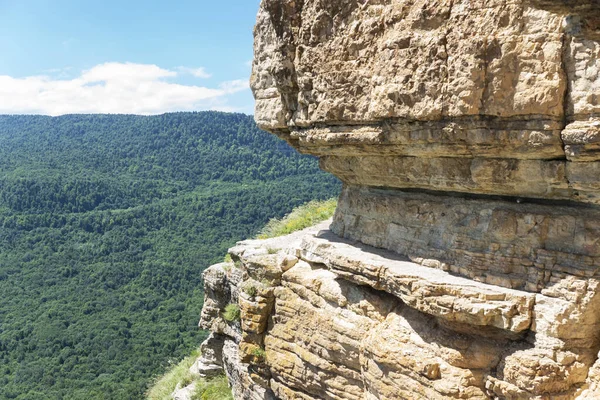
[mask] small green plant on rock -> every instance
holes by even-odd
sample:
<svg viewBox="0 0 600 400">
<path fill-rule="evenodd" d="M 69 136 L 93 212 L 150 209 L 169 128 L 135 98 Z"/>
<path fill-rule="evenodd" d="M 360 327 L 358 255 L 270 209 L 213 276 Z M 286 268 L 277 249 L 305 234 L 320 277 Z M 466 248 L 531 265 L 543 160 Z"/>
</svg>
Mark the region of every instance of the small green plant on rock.
<svg viewBox="0 0 600 400">
<path fill-rule="evenodd" d="M 239 321 L 241 316 L 241 312 L 239 306 L 236 304 L 231 303 L 226 306 L 224 311 L 222 315 L 225 320 L 229 322 Z"/>
<path fill-rule="evenodd" d="M 264 349 L 260 347 L 257 347 L 252 350 L 251 354 L 261 362 L 263 362 L 266 358 L 266 352 Z"/>
<path fill-rule="evenodd" d="M 258 288 L 252 283 L 248 282 L 248 283 L 244 285 L 243 289 L 242 289 L 244 293 L 248 295 L 249 297 L 254 298 L 258 293 Z"/>
<path fill-rule="evenodd" d="M 224 257 L 223 262 L 228 263 L 232 262 L 233 261 L 230 254 L 228 252 Z"/>
<path fill-rule="evenodd" d="M 220 376 L 209 380 L 198 380 L 194 392 L 191 397 L 191 400 L 233 400 L 233 396 L 226 377 L 224 376 Z"/>
</svg>

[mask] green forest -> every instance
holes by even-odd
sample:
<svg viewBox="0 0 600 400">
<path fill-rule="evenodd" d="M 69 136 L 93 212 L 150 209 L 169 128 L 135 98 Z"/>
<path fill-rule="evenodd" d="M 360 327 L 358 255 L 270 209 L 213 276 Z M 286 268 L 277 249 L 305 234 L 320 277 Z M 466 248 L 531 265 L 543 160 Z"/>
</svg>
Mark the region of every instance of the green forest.
<svg viewBox="0 0 600 400">
<path fill-rule="evenodd" d="M 153 379 L 197 347 L 205 335 L 197 326 L 203 299 L 201 273 L 209 264 L 218 262 L 236 241 L 254 236 L 272 218 L 280 218 L 296 206 L 313 200 L 335 197 L 341 188 L 337 179 L 320 171 L 315 158 L 299 155 L 283 141 L 258 129 L 250 115 L 210 112 L 140 116 L 126 115 L 0 116 L 0 399 L 141 399 Z"/>
</svg>

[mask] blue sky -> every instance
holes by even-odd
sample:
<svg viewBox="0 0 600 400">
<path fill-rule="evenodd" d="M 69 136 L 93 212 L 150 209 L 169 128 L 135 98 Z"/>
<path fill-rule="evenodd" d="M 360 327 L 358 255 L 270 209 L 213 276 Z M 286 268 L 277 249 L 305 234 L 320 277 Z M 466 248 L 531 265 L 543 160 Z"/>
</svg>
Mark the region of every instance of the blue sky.
<svg viewBox="0 0 600 400">
<path fill-rule="evenodd" d="M 189 0 L 156 1 L 152 0 L 102 0 L 0 0 L 0 114 L 42 114 L 59 115 L 67 113 L 97 112 L 151 114 L 172 111 L 215 109 L 253 113 L 253 99 L 247 84 L 252 56 L 252 30 L 260 0 L 231 0 L 227 1 Z"/>
</svg>

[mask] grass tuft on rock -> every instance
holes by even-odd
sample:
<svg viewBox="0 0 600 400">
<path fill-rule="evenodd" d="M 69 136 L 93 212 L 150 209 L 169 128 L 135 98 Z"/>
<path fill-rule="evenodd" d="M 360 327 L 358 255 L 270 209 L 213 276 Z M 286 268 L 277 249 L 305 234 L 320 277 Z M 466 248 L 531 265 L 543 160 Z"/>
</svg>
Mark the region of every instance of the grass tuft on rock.
<svg viewBox="0 0 600 400">
<path fill-rule="evenodd" d="M 199 378 L 198 375 L 192 374 L 189 370 L 192 365 L 199 356 L 199 350 L 195 350 L 192 354 L 173 367 L 164 375 L 158 378 L 146 394 L 146 400 L 172 400 L 172 394 L 177 386 L 181 387 L 185 387 L 194 382 L 196 386 L 191 398 L 191 400 L 233 400 L 233 396 L 226 377 L 223 375 L 208 379 Z"/>
<path fill-rule="evenodd" d="M 185 358 L 180 362 L 172 367 L 167 373 L 157 379 L 147 393 L 147 400 L 172 400 L 171 394 L 179 382 L 192 382 L 193 377 L 189 369 L 192 365 L 199 355 L 199 350 L 195 350 L 191 355 Z"/>
<path fill-rule="evenodd" d="M 258 289 L 257 286 L 250 282 L 248 282 L 242 287 L 242 291 L 251 298 L 255 298 L 258 293 Z"/>
<path fill-rule="evenodd" d="M 233 400 L 233 396 L 226 377 L 224 375 L 207 380 L 198 380 L 196 383 L 196 388 L 190 400 Z"/>
<path fill-rule="evenodd" d="M 266 350 L 260 347 L 257 347 L 252 350 L 251 354 L 258 359 L 258 360 L 263 361 L 266 359 Z"/>
<path fill-rule="evenodd" d="M 228 304 L 225 308 L 224 312 L 223 313 L 223 317 L 226 321 L 230 322 L 239 321 L 241 316 L 241 314 L 240 307 L 236 304 Z"/>
<path fill-rule="evenodd" d="M 336 209 L 337 203 L 337 199 L 330 199 L 323 201 L 313 201 L 295 208 L 292 212 L 281 219 L 271 219 L 261 231 L 258 236 L 259 239 L 266 239 L 286 235 L 296 231 L 310 227 L 331 217 Z"/>
</svg>

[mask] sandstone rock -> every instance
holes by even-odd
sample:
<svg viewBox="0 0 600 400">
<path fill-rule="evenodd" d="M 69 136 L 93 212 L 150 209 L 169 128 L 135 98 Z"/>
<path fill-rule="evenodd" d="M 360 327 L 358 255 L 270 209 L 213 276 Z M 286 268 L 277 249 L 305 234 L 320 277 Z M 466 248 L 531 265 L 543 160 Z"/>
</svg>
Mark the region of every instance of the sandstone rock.
<svg viewBox="0 0 600 400">
<path fill-rule="evenodd" d="M 255 58 L 251 82 L 257 101 L 255 117 L 260 126 L 286 138 L 300 150 L 323 157 L 323 167 L 350 184 L 576 200 L 598 204 L 596 180 L 582 179 L 565 172 L 580 162 L 598 162 L 599 72 L 600 17 L 597 3 L 553 1 L 491 1 L 449 0 L 430 2 L 419 0 L 362 2 L 345 0 L 324 4 L 318 1 L 284 3 L 280 0 L 269 0 L 262 3 L 255 33 Z"/>
<path fill-rule="evenodd" d="M 205 298 L 201 317 L 200 326 L 204 329 L 209 329 L 212 333 L 201 346 L 201 356 L 192 366 L 191 371 L 202 376 L 210 376 L 225 372 L 234 395 L 235 399 L 252 400 L 274 400 L 272 392 L 265 384 L 261 385 L 255 382 L 260 381 L 260 375 L 255 374 L 253 366 L 243 362 L 238 346 L 246 339 L 242 327 L 247 327 L 250 317 L 244 313 L 244 323 L 227 321 L 222 316 L 222 312 L 228 304 L 239 304 L 244 294 L 240 288 L 242 286 L 244 271 L 240 266 L 233 263 L 224 263 L 211 266 L 203 273 Z M 186 396 L 190 394 L 189 390 L 176 392 L 181 396 Z"/>
<path fill-rule="evenodd" d="M 275 290 L 276 301 L 273 327 L 267 334 L 265 340 L 266 360 L 274 380 L 283 384 L 288 388 L 318 398 L 361 399 L 363 391 L 363 385 L 360 369 L 361 340 L 377 321 L 381 321 L 396 303 L 393 298 L 384 296 L 375 296 L 367 290 L 337 279 L 334 273 L 321 269 L 313 269 L 309 264 L 301 261 L 293 268 L 284 274 L 283 286 Z"/>
<path fill-rule="evenodd" d="M 241 363 L 237 343 L 231 340 L 226 340 L 223 349 L 223 360 L 225 371 L 235 399 L 238 400 L 275 400 L 271 390 L 260 386 L 251 379 L 251 372 L 248 364 Z"/>
<path fill-rule="evenodd" d="M 553 277 L 576 276 L 584 278 L 594 276 L 600 262 L 600 210 L 594 207 L 542 204 L 494 199 L 481 199 L 379 190 L 349 186 L 343 189 L 332 229 L 337 235 L 375 246 L 391 249 L 420 263 L 435 264 L 453 273 L 491 284 L 537 292 L 553 281 Z"/>
<path fill-rule="evenodd" d="M 313 255 L 317 255 L 322 260 L 327 260 L 327 266 L 339 276 L 358 284 L 368 285 L 378 290 L 382 290 L 395 296 L 411 307 L 427 314 L 449 320 L 477 326 L 489 326 L 516 332 L 525 331 L 531 327 L 534 297 L 530 294 L 485 284 L 451 275 L 444 271 L 419 265 L 407 260 L 398 260 L 392 253 L 363 247 L 341 240 L 330 234 L 324 234 L 320 237 L 307 237 L 301 246 L 303 258 L 314 259 Z"/>
<path fill-rule="evenodd" d="M 600 398 L 600 356 L 594 364 L 590 369 L 588 373 L 588 377 L 586 383 L 586 385 L 578 396 L 578 400 L 591 400 L 595 399 Z"/>
<path fill-rule="evenodd" d="M 261 283 L 250 283 L 246 280 L 247 288 L 256 288 L 257 294 L 253 296 L 247 294 L 241 295 L 239 301 L 241 312 L 241 319 L 242 329 L 244 332 L 260 334 L 265 331 L 267 324 L 267 320 L 270 315 L 274 300 L 273 295 L 273 290 L 266 290 L 261 287 Z"/>
<path fill-rule="evenodd" d="M 584 355 L 569 353 L 556 354 L 553 350 L 542 350 L 537 347 L 523 350 L 518 350 L 505 357 L 499 368 L 504 381 L 513 385 L 529 395 L 541 395 L 547 393 L 554 393 L 559 394 L 573 389 L 578 384 L 584 383 L 589 369 L 594 360 Z"/>
<path fill-rule="evenodd" d="M 451 274 L 449 266 L 425 260 L 416 263 L 395 253 L 342 239 L 325 229 L 313 229 L 298 240 L 279 239 L 281 243 L 289 243 L 278 254 L 258 255 L 260 246 L 267 248 L 273 242 L 246 241 L 237 246 L 239 275 L 248 277 L 228 293 L 236 293 L 242 312 L 242 321 L 235 339 L 226 339 L 223 361 L 238 398 L 316 399 L 482 399 L 495 398 L 528 399 L 573 399 L 579 392 L 583 396 L 595 393 L 595 375 L 587 376 L 597 357 L 599 310 L 596 279 L 552 275 L 538 293 L 492 285 Z M 282 259 L 296 253 L 293 266 L 280 274 L 275 285 L 264 287 L 250 276 L 260 274 L 262 262 L 265 275 Z M 207 273 L 225 277 L 221 287 L 228 288 L 233 285 L 217 266 Z M 245 289 L 248 284 L 256 286 L 256 292 Z M 214 279 L 207 279 L 205 285 L 214 285 Z"/>
<path fill-rule="evenodd" d="M 222 351 L 224 343 L 225 337 L 214 333 L 211 333 L 207 339 L 201 344 L 200 349 L 201 355 L 190 368 L 190 372 L 204 378 L 213 377 L 221 374 L 223 370 L 222 357 L 223 359 Z"/>
<path fill-rule="evenodd" d="M 232 263 L 220 263 L 212 266 L 203 272 L 205 297 L 199 327 L 210 331 L 214 333 L 232 337 L 239 341 L 241 337 L 241 331 L 236 325 L 235 321 L 231 322 L 224 319 L 222 314 L 229 303 L 237 303 L 238 293 L 238 287 L 241 281 L 241 270 Z"/>
<path fill-rule="evenodd" d="M 279 239 L 242 241 L 229 251 L 235 265 L 211 267 L 205 274 L 206 294 L 201 326 L 226 337 L 222 359 L 238 398 L 319 399 L 541 399 L 564 400 L 600 398 L 600 284 L 600 3 L 587 0 L 262 0 L 257 18 L 251 86 L 256 98 L 255 119 L 260 126 L 285 139 L 300 151 L 320 157 L 321 168 L 341 178 L 344 186 L 330 230 L 324 225 Z M 243 320 L 237 326 L 221 319 L 220 310 L 230 302 L 240 305 Z"/>
<path fill-rule="evenodd" d="M 364 351 L 362 355 L 362 363 L 367 392 L 375 399 L 448 399 L 452 398 L 485 399 L 485 374 L 498 363 L 501 350 L 497 344 L 483 339 L 460 335 L 436 326 L 435 320 L 405 307 L 390 314 L 385 322 L 370 332 L 364 341 Z"/>
<path fill-rule="evenodd" d="M 561 17 L 538 6 L 533 8 L 521 1 L 501 1 L 475 2 L 466 0 L 454 1 L 382 1 L 362 3 L 348 0 L 324 3 L 316 1 L 292 3 L 272 0 L 262 2 L 255 32 L 255 60 L 251 83 L 257 100 L 256 119 L 262 127 L 270 129 L 284 128 L 288 125 L 304 126 L 318 122 L 335 123 L 342 121 L 371 121 L 396 117 L 417 120 L 430 120 L 448 116 L 485 114 L 494 116 L 539 115 L 553 117 L 562 115 L 562 104 L 566 87 L 566 77 L 561 65 L 563 31 Z"/>
</svg>

